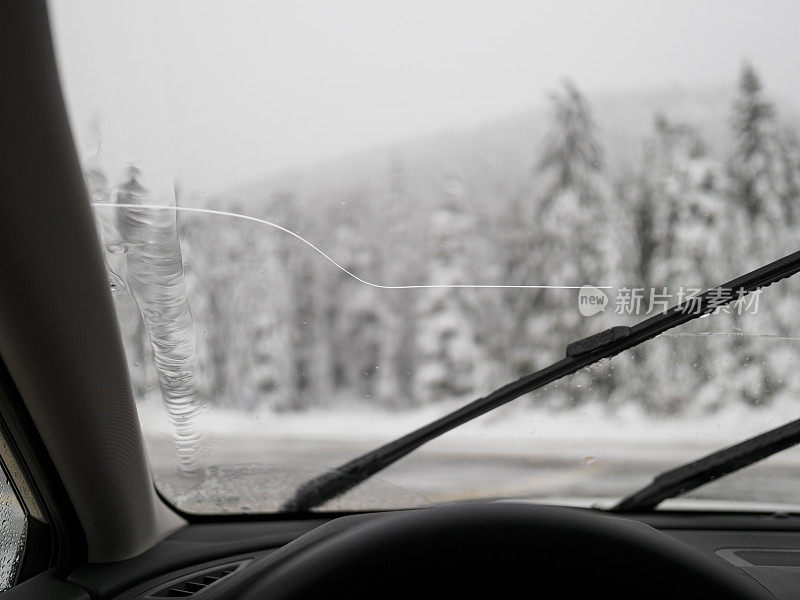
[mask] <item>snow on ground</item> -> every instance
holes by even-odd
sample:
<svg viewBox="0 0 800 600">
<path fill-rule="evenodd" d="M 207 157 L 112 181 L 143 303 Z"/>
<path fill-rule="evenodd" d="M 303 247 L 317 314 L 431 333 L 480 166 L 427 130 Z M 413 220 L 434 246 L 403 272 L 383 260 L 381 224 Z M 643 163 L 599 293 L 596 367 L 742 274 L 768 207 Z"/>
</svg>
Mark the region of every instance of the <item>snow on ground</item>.
<svg viewBox="0 0 800 600">
<path fill-rule="evenodd" d="M 796 404 L 788 402 L 753 409 L 742 405 L 730 406 L 711 414 L 690 413 L 677 417 L 647 415 L 633 404 L 611 412 L 601 407 L 591 405 L 568 411 L 561 411 L 517 405 L 506 406 L 451 431 L 436 443 L 439 449 L 480 448 L 482 452 L 511 452 L 519 448 L 544 450 L 549 446 L 563 447 L 586 442 L 602 446 L 607 451 L 629 452 L 632 446 L 646 451 L 650 447 L 661 454 L 669 447 L 668 454 L 722 446 L 762 432 L 798 417 Z M 318 409 L 301 412 L 277 413 L 265 410 L 253 413 L 215 408 L 206 410 L 197 418 L 196 427 L 205 434 L 235 444 L 237 438 L 304 440 L 311 442 L 381 443 L 409 432 L 459 406 L 453 402 L 404 411 L 394 412 L 379 408 L 352 405 L 335 409 Z M 163 437 L 171 436 L 170 424 L 163 407 L 155 400 L 137 405 L 145 435 Z"/>
<path fill-rule="evenodd" d="M 592 406 L 561 412 L 521 404 L 502 407 L 429 443 L 336 501 L 335 509 L 362 509 L 416 505 L 416 497 L 433 502 L 494 497 L 565 498 L 584 504 L 615 500 L 646 484 L 657 473 L 795 418 L 793 407 L 788 403 L 761 408 L 729 407 L 712 415 L 686 414 L 679 418 L 657 418 L 644 414 L 633 406 L 612 413 Z M 339 409 L 280 413 L 206 409 L 195 424 L 205 441 L 200 462 L 208 467 L 201 479 L 187 478 L 179 473 L 170 426 L 164 409 L 157 400 L 138 405 L 156 480 L 161 491 L 184 509 L 199 512 L 255 510 L 261 512 L 275 512 L 301 482 L 426 423 L 457 406 L 451 403 L 398 412 L 365 406 L 339 405 Z M 793 448 L 767 460 L 762 464 L 705 487 L 684 501 L 756 502 L 773 507 L 787 505 L 800 496 L 799 451 Z"/>
</svg>

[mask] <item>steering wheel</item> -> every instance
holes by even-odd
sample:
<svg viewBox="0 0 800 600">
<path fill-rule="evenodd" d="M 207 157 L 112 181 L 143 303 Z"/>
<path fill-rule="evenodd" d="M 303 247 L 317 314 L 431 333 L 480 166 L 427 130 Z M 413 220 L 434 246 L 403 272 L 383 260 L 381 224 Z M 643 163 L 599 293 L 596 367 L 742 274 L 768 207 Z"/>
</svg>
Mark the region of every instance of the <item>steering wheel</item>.
<svg viewBox="0 0 800 600">
<path fill-rule="evenodd" d="M 380 514 L 363 522 L 363 517 L 339 518 L 294 541 L 281 552 L 281 557 L 240 596 L 244 600 L 312 598 L 442 598 L 459 597 L 516 598 L 587 598 L 606 597 L 639 599 L 722 598 L 729 600 L 754 600 L 774 597 L 747 574 L 719 559 L 705 555 L 640 522 L 586 510 L 508 502 L 495 502 L 445 506 Z"/>
</svg>

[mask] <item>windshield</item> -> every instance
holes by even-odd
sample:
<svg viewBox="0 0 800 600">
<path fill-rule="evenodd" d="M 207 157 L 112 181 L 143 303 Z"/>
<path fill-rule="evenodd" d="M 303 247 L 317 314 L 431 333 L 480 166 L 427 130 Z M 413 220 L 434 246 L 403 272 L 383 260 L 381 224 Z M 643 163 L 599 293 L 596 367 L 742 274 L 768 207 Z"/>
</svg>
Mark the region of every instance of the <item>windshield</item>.
<svg viewBox="0 0 800 600">
<path fill-rule="evenodd" d="M 630 325 L 795 249 L 800 219 L 800 72 L 793 68 L 800 46 L 795 30 L 800 8 L 793 2 L 560 2 L 551 4 L 470 2 L 304 3 L 96 1 L 52 1 L 49 8 L 71 121 L 102 245 L 155 484 L 166 499 L 187 513 L 277 512 L 302 483 L 565 355 L 566 344 L 616 325 Z M 789 279 L 526 396 L 450 432 L 320 508 L 324 510 L 370 510 L 476 498 L 511 497 L 606 507 L 636 489 L 659 472 L 797 417 L 800 395 L 799 281 Z M 793 510 L 800 505 L 800 451 L 790 450 L 663 505 Z"/>
</svg>

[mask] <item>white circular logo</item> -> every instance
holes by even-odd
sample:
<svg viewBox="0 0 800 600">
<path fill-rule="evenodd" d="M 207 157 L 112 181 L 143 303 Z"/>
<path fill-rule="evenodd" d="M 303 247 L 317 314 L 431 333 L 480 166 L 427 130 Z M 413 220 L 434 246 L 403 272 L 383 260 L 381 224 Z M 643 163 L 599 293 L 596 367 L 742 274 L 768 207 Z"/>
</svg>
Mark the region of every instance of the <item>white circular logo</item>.
<svg viewBox="0 0 800 600">
<path fill-rule="evenodd" d="M 609 301 L 607 294 L 602 290 L 591 285 L 585 285 L 580 288 L 578 296 L 578 307 L 581 314 L 587 317 L 592 316 L 600 312 L 604 311 Z"/>
</svg>

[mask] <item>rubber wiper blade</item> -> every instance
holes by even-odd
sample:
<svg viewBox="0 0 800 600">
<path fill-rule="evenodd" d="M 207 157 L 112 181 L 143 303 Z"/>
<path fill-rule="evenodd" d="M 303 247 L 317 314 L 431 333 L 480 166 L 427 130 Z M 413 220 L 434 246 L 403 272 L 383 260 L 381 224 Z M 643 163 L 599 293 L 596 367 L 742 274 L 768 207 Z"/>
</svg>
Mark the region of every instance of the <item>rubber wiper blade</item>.
<svg viewBox="0 0 800 600">
<path fill-rule="evenodd" d="M 681 495 L 800 443 L 800 418 L 738 443 L 676 468 L 657 475 L 650 484 L 623 499 L 610 510 L 616 512 L 646 512 L 653 509 L 664 500 Z"/>
<path fill-rule="evenodd" d="M 643 321 L 631 327 L 614 327 L 568 345 L 565 358 L 539 371 L 522 377 L 414 431 L 347 462 L 335 469 L 312 479 L 299 486 L 292 498 L 283 505 L 281 510 L 287 512 L 306 512 L 348 491 L 429 441 L 506 403 L 606 358 L 611 357 L 651 339 L 668 330 L 698 318 L 743 297 L 747 294 L 777 282 L 800 271 L 800 252 L 795 252 L 719 286 L 706 291 Z"/>
</svg>

